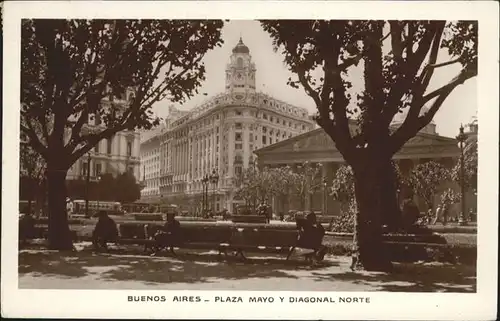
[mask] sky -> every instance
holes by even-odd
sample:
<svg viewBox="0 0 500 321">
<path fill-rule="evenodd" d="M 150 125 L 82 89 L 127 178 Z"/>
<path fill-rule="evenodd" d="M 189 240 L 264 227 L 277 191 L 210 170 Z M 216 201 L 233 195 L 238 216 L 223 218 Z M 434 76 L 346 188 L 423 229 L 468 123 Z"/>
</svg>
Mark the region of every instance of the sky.
<svg viewBox="0 0 500 321">
<path fill-rule="evenodd" d="M 289 77 L 293 77 L 292 73 L 288 71 L 283 61 L 283 54 L 273 51 L 272 40 L 268 33 L 264 31 L 258 21 L 246 20 L 235 20 L 226 22 L 222 30 L 223 45 L 208 52 L 204 58 L 206 70 L 206 79 L 199 89 L 199 94 L 193 97 L 182 105 L 174 104 L 182 110 L 188 110 L 197 106 L 212 96 L 224 92 L 225 82 L 225 69 L 234 46 L 238 43 L 240 36 L 245 44 L 249 47 L 251 56 L 256 66 L 256 75 L 257 91 L 264 92 L 276 98 L 297 106 L 306 108 L 311 115 L 317 111 L 313 101 L 300 86 L 298 90 L 291 87 L 286 84 Z M 434 117 L 438 133 L 443 136 L 454 137 L 458 133 L 459 125 L 469 123 L 477 113 L 477 78 L 472 78 L 456 88 L 447 99 Z M 445 84 L 455 76 L 460 69 L 460 65 L 456 64 L 448 67 L 439 68 L 434 74 L 428 90 L 436 88 Z M 153 110 L 159 117 L 166 117 L 168 113 L 168 106 L 173 103 L 167 101 L 161 101 L 153 106 Z M 445 55 L 441 55 L 437 61 L 449 59 Z M 360 72 L 360 70 L 353 70 L 354 75 Z M 352 87 L 357 88 L 354 82 Z"/>
</svg>

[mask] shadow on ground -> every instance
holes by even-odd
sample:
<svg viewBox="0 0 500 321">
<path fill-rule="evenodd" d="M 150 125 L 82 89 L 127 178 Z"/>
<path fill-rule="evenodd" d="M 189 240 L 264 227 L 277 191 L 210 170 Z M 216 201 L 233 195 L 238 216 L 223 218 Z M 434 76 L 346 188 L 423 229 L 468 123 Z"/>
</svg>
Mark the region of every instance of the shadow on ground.
<svg viewBox="0 0 500 321">
<path fill-rule="evenodd" d="M 178 257 L 167 257 L 163 256 L 153 257 L 142 254 L 140 249 L 116 249 L 109 253 L 95 253 L 85 248 L 75 252 L 63 253 L 36 249 L 22 250 L 19 255 L 19 276 L 28 275 L 35 278 L 51 276 L 62 279 L 81 279 L 83 283 L 90 279 L 104 281 L 138 281 L 147 285 L 153 285 L 173 283 L 216 283 L 222 280 L 242 280 L 255 279 L 261 282 L 272 279 L 279 279 L 279 282 L 299 281 L 312 291 L 317 286 L 313 285 L 318 282 L 333 290 L 342 284 L 339 288 L 368 291 L 413 292 L 476 292 L 476 266 L 443 264 L 435 263 L 396 264 L 396 271 L 392 274 L 365 272 L 350 272 L 349 261 L 346 257 L 331 257 L 319 266 L 310 267 L 299 259 L 285 261 L 283 256 L 250 258 L 244 262 L 237 259 L 219 260 L 217 253 L 202 251 L 178 251 Z"/>
<path fill-rule="evenodd" d="M 219 279 L 232 280 L 256 278 L 298 278 L 287 271 L 315 270 L 339 265 L 333 261 L 328 261 L 313 267 L 307 265 L 302 261 L 293 260 L 287 261 L 280 257 L 266 258 L 249 258 L 244 261 L 229 256 L 227 260 L 221 259 L 214 253 L 209 253 L 200 251 L 178 252 L 177 257 L 139 255 L 128 250 L 123 254 L 124 250 L 115 250 L 108 253 L 94 253 L 87 249 L 79 251 L 62 253 L 50 251 L 24 250 L 19 255 L 19 275 L 28 274 L 35 277 L 54 276 L 65 278 L 80 278 L 93 274 L 97 274 L 101 280 L 114 281 L 125 281 L 130 280 L 141 281 L 146 284 L 215 282 Z"/>
<path fill-rule="evenodd" d="M 398 292 L 476 292 L 476 267 L 474 266 L 433 263 L 401 263 L 395 265 L 395 270 L 393 274 L 362 272 L 351 272 L 322 274 L 312 271 L 312 276 L 317 281 L 334 281 L 349 282 L 360 285 L 368 285 L 377 289 L 377 291 Z"/>
</svg>

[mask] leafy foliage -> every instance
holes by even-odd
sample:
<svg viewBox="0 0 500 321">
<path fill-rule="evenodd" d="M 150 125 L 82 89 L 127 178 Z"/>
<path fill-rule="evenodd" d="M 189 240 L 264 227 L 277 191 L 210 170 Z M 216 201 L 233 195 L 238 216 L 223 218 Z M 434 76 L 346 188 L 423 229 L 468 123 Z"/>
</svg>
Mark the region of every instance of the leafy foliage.
<svg viewBox="0 0 500 321">
<path fill-rule="evenodd" d="M 237 191 L 237 196 L 245 200 L 247 204 L 257 201 L 259 202 L 269 200 L 274 196 L 285 196 L 294 195 L 303 200 L 310 194 L 312 194 L 321 187 L 322 182 L 321 177 L 321 164 L 315 164 L 311 165 L 307 161 L 295 170 L 288 166 L 273 168 L 266 168 L 259 170 L 251 167 L 243 171 L 241 175 L 237 177 L 236 184 L 239 187 Z"/>
<path fill-rule="evenodd" d="M 470 190 L 477 191 L 477 175 L 478 157 L 477 138 L 473 137 L 469 137 L 465 142 L 464 153 L 464 180 L 463 182 L 466 190 Z M 460 174 L 461 168 L 460 160 L 453 168 L 451 172 L 451 178 L 459 184 L 461 184 Z"/>
<path fill-rule="evenodd" d="M 157 20 L 37 20 L 22 20 L 21 60 L 21 131 L 28 136 L 30 144 L 47 160 L 56 141 L 60 145 L 64 144 L 64 159 L 68 167 L 103 138 L 108 138 L 118 131 L 137 128 L 148 128 L 158 123 L 158 118 L 154 117 L 151 111 L 152 104 L 162 99 L 180 102 L 192 96 L 206 75 L 202 59 L 207 51 L 221 44 L 220 33 L 223 23 L 219 21 Z M 89 118 L 100 118 L 105 128 L 93 131 L 84 129 Z M 33 129 L 38 125 L 42 130 L 42 135 L 38 135 Z"/>
<path fill-rule="evenodd" d="M 207 51 L 222 44 L 221 35 L 222 21 L 190 20 L 128 20 L 37 19 L 21 21 L 21 133 L 27 137 L 29 145 L 46 160 L 48 169 L 49 229 L 49 248 L 71 250 L 72 244 L 65 211 L 65 172 L 81 157 L 103 139 L 108 139 L 120 131 L 142 128 L 148 129 L 160 122 L 151 110 L 154 103 L 164 99 L 174 102 L 183 102 L 194 94 L 205 78 L 205 69 L 202 59 Z M 124 201 L 138 198 L 138 190 L 119 190 L 119 199 Z M 120 184 L 130 181 L 131 177 L 119 176 Z"/>
<path fill-rule="evenodd" d="M 85 199 L 87 196 L 87 187 L 89 200 L 112 201 L 117 201 L 127 203 L 133 202 L 140 198 L 140 189 L 139 185 L 136 181 L 134 176 L 127 173 L 123 173 L 115 177 L 111 174 L 106 174 L 102 175 L 99 181 L 90 181 L 88 185 L 85 179 L 69 180 L 67 183 L 67 188 L 68 196 L 73 199 Z"/>
<path fill-rule="evenodd" d="M 355 184 L 353 172 L 351 167 L 347 165 L 341 165 L 335 173 L 331 188 L 331 194 L 335 200 L 339 201 L 342 207 L 341 213 L 347 213 L 353 214 L 356 212 L 355 191 Z"/>
<path fill-rule="evenodd" d="M 46 167 L 46 163 L 39 153 L 26 143 L 21 143 L 20 154 L 20 176 L 26 177 L 39 183 L 40 183 L 43 177 Z"/>
<path fill-rule="evenodd" d="M 432 161 L 431 161 L 416 165 L 411 172 L 408 180 L 410 185 L 417 194 L 417 195 L 423 199 L 429 209 L 433 208 L 434 197 L 438 191 L 441 184 L 450 178 L 450 174 L 449 170 L 439 163 Z"/>
<path fill-rule="evenodd" d="M 389 156 L 398 151 L 404 143 L 430 122 L 444 101 L 457 86 L 477 75 L 477 22 L 463 21 L 399 21 L 297 20 L 261 21 L 264 28 L 271 36 L 276 50 L 283 52 L 286 65 L 297 77 L 289 80 L 289 85 L 296 88 L 301 85 L 309 96 L 313 98 L 318 110 L 316 121 L 331 137 L 349 165 L 369 153 L 385 151 Z M 453 64 L 462 64 L 462 70 L 445 85 L 431 92 L 427 90 L 435 70 Z M 390 124 L 395 115 L 404 109 L 408 109 L 408 115 L 400 128 L 390 131 Z M 353 78 L 349 76 L 357 68 L 362 70 L 365 85 L 353 87 Z M 348 118 L 357 118 L 359 127 L 352 136 L 348 124 Z M 438 59 L 443 50 L 451 57 L 448 61 L 438 63 Z M 429 110 L 422 109 L 429 102 Z"/>
<path fill-rule="evenodd" d="M 263 28 L 270 34 L 276 51 L 283 52 L 285 64 L 294 75 L 287 83 L 294 88 L 302 87 L 315 103 L 317 110 L 316 121 L 333 140 L 337 149 L 352 169 L 356 182 L 357 207 L 359 211 L 356 222 L 356 243 L 362 265 L 371 270 L 391 270 L 391 263 L 381 241 L 382 223 L 390 224 L 392 229 L 397 228 L 398 214 L 396 195 L 397 188 L 393 183 L 393 170 L 388 165 L 393 155 L 411 138 L 429 124 L 446 99 L 456 87 L 477 75 L 477 49 L 478 23 L 471 21 L 434 21 L 320 20 L 270 20 L 261 22 Z M 460 71 L 444 85 L 432 90 L 428 88 L 436 69 L 454 64 L 461 65 Z M 395 115 L 404 111 L 407 116 L 398 128 L 392 124 Z M 362 83 L 356 82 L 362 74 Z"/>
<path fill-rule="evenodd" d="M 449 206 L 460 202 L 460 195 L 455 191 L 451 188 L 447 188 L 441 195 L 441 203 Z"/>
<path fill-rule="evenodd" d="M 120 187 L 116 189 L 116 201 L 123 203 L 130 203 L 140 198 L 140 188 L 136 181 L 135 176 L 127 172 L 125 172 L 117 176 L 115 184 Z"/>
<path fill-rule="evenodd" d="M 305 198 L 312 194 L 316 191 L 321 188 L 322 184 L 322 177 L 321 173 L 322 165 L 318 163 L 310 163 L 306 161 L 302 164 L 298 166 L 296 170 L 291 171 L 288 179 L 291 189 L 292 193 L 298 197 L 302 200 L 302 207 L 304 207 Z"/>
</svg>

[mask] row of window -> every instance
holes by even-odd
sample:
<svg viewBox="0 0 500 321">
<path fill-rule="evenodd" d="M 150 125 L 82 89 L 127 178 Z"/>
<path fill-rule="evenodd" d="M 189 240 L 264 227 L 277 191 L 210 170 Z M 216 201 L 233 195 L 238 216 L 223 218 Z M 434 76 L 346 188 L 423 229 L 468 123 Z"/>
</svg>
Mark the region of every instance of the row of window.
<svg viewBox="0 0 500 321">
<path fill-rule="evenodd" d="M 110 139 L 106 139 L 106 153 L 109 155 L 113 154 L 112 153 L 112 138 Z M 132 156 L 133 142 L 131 141 L 127 141 L 127 151 L 126 149 L 127 154 L 125 155 L 129 156 Z M 94 148 L 94 152 L 97 154 L 100 153 L 100 141 Z"/>
<path fill-rule="evenodd" d="M 90 171 L 90 175 L 92 176 L 96 176 L 97 177 L 103 174 L 102 167 L 103 167 L 101 163 L 97 161 L 91 161 Z M 80 172 L 82 176 L 86 176 L 89 165 L 88 161 L 83 161 L 81 164 Z M 130 165 L 127 169 L 127 173 L 134 175 L 134 167 Z"/>
</svg>

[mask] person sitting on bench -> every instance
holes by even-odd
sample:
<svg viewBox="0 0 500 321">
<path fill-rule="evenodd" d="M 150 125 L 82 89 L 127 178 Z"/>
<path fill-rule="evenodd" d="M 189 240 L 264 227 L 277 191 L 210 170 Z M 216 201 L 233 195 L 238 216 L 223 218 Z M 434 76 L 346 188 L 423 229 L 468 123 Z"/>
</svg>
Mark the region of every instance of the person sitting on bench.
<svg viewBox="0 0 500 321">
<path fill-rule="evenodd" d="M 117 226 L 114 220 L 108 216 L 106 212 L 102 211 L 97 212 L 98 221 L 96 225 L 92 234 L 92 242 L 95 249 L 98 250 L 102 249 L 107 251 L 107 242 L 116 242 L 119 235 Z"/>
<path fill-rule="evenodd" d="M 312 253 L 306 254 L 306 259 L 310 260 L 315 259 L 319 261 L 323 260 L 324 256 L 326 253 L 326 247 L 322 246 L 322 241 L 325 234 L 325 231 L 322 225 L 317 222 L 316 216 L 313 212 L 309 212 L 306 216 L 306 218 L 298 218 L 296 222 L 297 224 L 297 228 L 299 231 L 299 236 L 297 244 L 297 247 L 315 250 Z"/>
<path fill-rule="evenodd" d="M 175 213 L 169 212 L 171 213 L 167 213 L 167 218 L 165 224 L 162 229 L 155 234 L 154 238 L 157 245 L 155 253 L 152 254 L 155 256 L 160 249 L 169 247 L 171 253 L 175 255 L 174 247 L 182 243 L 182 236 L 180 223 L 175 218 Z"/>
</svg>

